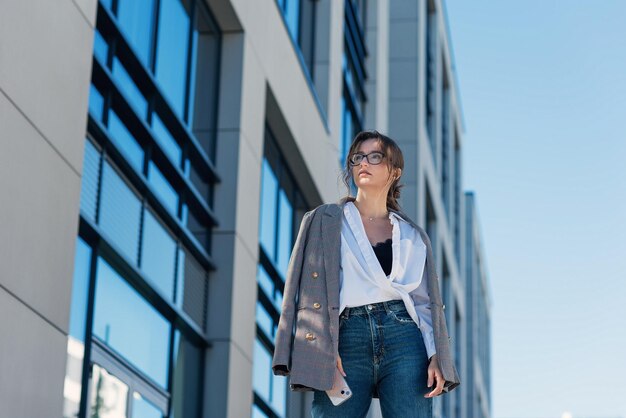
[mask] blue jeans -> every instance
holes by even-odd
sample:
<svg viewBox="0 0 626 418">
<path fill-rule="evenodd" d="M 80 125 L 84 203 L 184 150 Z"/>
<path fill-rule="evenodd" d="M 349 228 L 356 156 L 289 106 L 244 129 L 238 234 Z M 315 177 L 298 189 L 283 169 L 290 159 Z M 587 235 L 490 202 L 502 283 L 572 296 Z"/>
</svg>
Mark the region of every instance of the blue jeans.
<svg viewBox="0 0 626 418">
<path fill-rule="evenodd" d="M 379 398 L 383 418 L 432 418 L 432 398 L 423 398 L 430 391 L 427 386 L 428 357 L 420 329 L 410 316 L 401 300 L 389 301 L 345 309 L 340 315 L 339 330 L 339 352 L 346 378 L 353 396 L 338 406 L 333 405 L 325 391 L 315 390 L 311 414 L 313 418 L 357 418 L 366 416 L 373 396 Z"/>
</svg>

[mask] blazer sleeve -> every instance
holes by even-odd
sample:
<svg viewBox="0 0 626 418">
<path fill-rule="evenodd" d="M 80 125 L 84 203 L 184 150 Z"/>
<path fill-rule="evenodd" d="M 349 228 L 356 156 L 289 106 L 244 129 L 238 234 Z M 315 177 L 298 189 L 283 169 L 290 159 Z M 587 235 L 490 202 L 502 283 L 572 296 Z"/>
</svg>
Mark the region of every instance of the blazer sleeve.
<svg viewBox="0 0 626 418">
<path fill-rule="evenodd" d="M 294 322 L 295 310 L 295 298 L 298 292 L 300 281 L 304 257 L 304 252 L 309 228 L 311 223 L 313 211 L 309 211 L 304 214 L 288 265 L 284 290 L 282 306 L 282 311 L 279 320 L 275 341 L 275 348 L 272 363 L 272 368 L 274 375 L 288 375 L 290 371 L 290 363 L 292 344 L 292 331 Z"/>
<path fill-rule="evenodd" d="M 442 299 L 438 277 L 436 273 L 432 250 L 432 246 L 429 238 L 426 232 L 422 229 L 423 234 L 422 237 L 427 247 L 427 259 L 431 260 L 428 269 L 429 276 L 433 276 L 429 282 L 429 288 L 428 290 L 430 301 L 432 322 L 439 367 L 445 380 L 444 384 L 443 393 L 448 393 L 455 388 L 460 385 L 460 379 L 453 359 L 451 354 L 450 339 L 448 334 L 445 315 L 443 311 L 444 307 Z"/>
</svg>

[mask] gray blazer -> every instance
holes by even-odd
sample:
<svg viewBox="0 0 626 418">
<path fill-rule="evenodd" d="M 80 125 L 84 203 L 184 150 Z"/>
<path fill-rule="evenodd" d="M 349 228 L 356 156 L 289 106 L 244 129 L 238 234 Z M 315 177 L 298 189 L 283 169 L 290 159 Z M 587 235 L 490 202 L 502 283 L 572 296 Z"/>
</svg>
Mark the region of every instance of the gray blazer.
<svg viewBox="0 0 626 418">
<path fill-rule="evenodd" d="M 272 363 L 272 371 L 276 375 L 290 376 L 290 388 L 297 391 L 327 390 L 332 387 L 338 353 L 339 301 L 339 286 L 342 214 L 347 199 L 343 198 L 338 203 L 324 204 L 306 213 L 303 217 L 288 266 L 281 314 L 275 339 L 275 350 Z M 444 392 L 449 392 L 461 383 L 450 352 L 448 333 L 430 241 L 425 231 L 402 212 L 391 209 L 418 230 L 427 248 L 426 269 L 435 343 L 439 366 L 445 380 Z M 292 334 L 295 320 L 295 338 Z"/>
</svg>

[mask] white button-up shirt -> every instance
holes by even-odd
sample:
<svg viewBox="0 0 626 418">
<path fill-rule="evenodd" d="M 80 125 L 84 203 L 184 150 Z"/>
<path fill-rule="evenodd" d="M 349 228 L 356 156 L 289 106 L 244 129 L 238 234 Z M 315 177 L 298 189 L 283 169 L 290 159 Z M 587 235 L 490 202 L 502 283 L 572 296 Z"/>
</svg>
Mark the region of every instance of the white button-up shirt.
<svg viewBox="0 0 626 418">
<path fill-rule="evenodd" d="M 340 301 L 340 313 L 347 307 L 352 307 L 392 300 L 403 300 L 408 313 L 421 330 L 427 352 L 429 358 L 436 353 L 430 308 L 430 300 L 427 289 L 427 281 L 423 280 L 426 257 L 426 246 L 417 230 L 393 212 L 389 211 L 389 218 L 392 224 L 392 267 L 389 276 L 385 274 L 367 237 L 359 212 L 353 202 L 347 201 L 344 207 L 341 236 Z"/>
</svg>

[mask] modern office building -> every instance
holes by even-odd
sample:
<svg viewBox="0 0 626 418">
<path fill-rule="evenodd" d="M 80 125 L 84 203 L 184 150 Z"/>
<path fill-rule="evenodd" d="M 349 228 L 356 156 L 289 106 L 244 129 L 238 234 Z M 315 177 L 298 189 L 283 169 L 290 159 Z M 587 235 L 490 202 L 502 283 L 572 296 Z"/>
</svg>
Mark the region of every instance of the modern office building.
<svg viewBox="0 0 626 418">
<path fill-rule="evenodd" d="M 465 247 L 466 261 L 465 266 L 466 318 L 467 342 L 464 348 L 466 357 L 463 372 L 467 383 L 465 392 L 467 396 L 467 418 L 482 417 L 491 418 L 491 325 L 491 293 L 486 270 L 486 263 L 484 251 L 482 244 L 480 224 L 476 205 L 476 195 L 472 192 L 465 192 Z"/>
<path fill-rule="evenodd" d="M 490 417 L 489 293 L 474 198 L 465 194 L 462 185 L 463 126 L 443 0 L 31 0 L 0 2 L 0 222 L 0 416 L 14 418 L 45 417 L 295 417 L 308 417 L 313 393 L 290 392 L 287 378 L 273 375 L 270 367 L 287 266 L 303 213 L 322 203 L 336 201 L 348 192 L 340 183 L 341 165 L 353 136 L 363 128 L 386 132 L 400 144 L 405 158 L 401 203 L 406 213 L 426 229 L 432 241 L 461 387 L 434 401 L 435 417 Z M 375 399 L 368 416 L 382 416 Z"/>
</svg>

